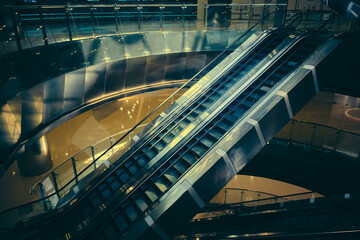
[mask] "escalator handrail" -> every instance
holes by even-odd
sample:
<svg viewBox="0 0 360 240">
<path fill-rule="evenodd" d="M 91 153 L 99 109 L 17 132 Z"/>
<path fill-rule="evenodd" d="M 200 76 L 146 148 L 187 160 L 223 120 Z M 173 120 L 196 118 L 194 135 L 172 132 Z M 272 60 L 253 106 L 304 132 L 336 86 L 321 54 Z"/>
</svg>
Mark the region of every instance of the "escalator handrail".
<svg viewBox="0 0 360 240">
<path fill-rule="evenodd" d="M 163 165 L 167 163 L 167 161 L 173 156 L 168 156 L 167 158 L 168 160 L 161 164 L 161 166 L 156 169 L 149 174 L 142 182 L 133 188 L 128 192 L 127 193 L 125 197 L 115 204 L 115 206 L 111 208 L 114 209 L 118 207 L 131 197 L 134 192 L 138 189 L 160 169 Z M 303 39 L 309 37 L 309 35 L 305 36 L 303 36 L 298 38 L 294 43 L 279 56 L 275 59 L 279 59 L 283 56 Z M 254 80 L 261 76 L 264 72 L 272 66 L 276 61 L 275 61 L 271 64 L 265 69 L 260 73 L 258 75 Z M 180 179 L 188 173 L 192 167 L 191 167 L 185 171 L 178 179 Z M 108 210 L 105 214 L 101 217 L 102 219 L 111 214 Z M 249 111 L 248 111 L 240 118 L 243 119 L 249 114 Z M 160 197 L 151 204 L 153 205 L 158 202 L 161 197 Z M 202 158 L 199 158 L 192 166 L 196 165 Z M 167 189 L 171 189 L 178 181 L 174 182 L 176 183 L 171 184 L 171 186 Z M 80 239 L 82 239 L 86 236 L 86 232 L 85 235 L 81 233 Z M 217 142 L 220 142 L 225 136 L 224 134 Z M 94 227 L 89 224 L 86 231 L 89 231 L 88 227 Z M 265 95 L 262 97 L 266 97 L 271 91 Z M 206 151 L 209 152 L 213 147 L 212 147 Z M 248 97 L 253 91 L 257 90 L 255 89 L 250 93 L 249 92 Z M 230 132 L 234 127 L 233 125 L 233 127 L 229 129 Z M 227 114 L 221 118 L 222 119 L 227 116 Z M 238 105 L 242 103 L 243 99 Z M 252 107 L 252 108 L 256 106 L 258 103 Z M 165 171 L 162 172 L 166 172 L 166 169 Z M 156 180 L 153 181 L 156 182 Z M 206 154 L 205 152 L 204 155 Z M 159 178 L 158 176 L 157 179 Z"/>
<path fill-rule="evenodd" d="M 232 47 L 242 38 L 252 31 L 253 29 L 264 21 L 269 16 L 283 10 L 279 10 L 270 13 L 249 29 L 244 33 L 238 37 L 222 52 L 208 64 L 197 73 L 183 85 L 165 100 L 156 108 L 143 119 L 139 122 L 124 135 L 111 146 L 96 159 L 100 159 L 103 156 L 113 147 L 121 141 L 127 136 L 141 124 L 145 121 L 153 114 L 159 109 L 163 106 L 171 99 L 181 90 L 189 83 L 192 81 L 202 72 L 218 59 L 222 55 L 226 52 Z M 118 169 L 119 165 L 117 167 L 113 169 L 100 181 L 95 184 L 88 192 L 88 193 L 92 192 L 90 191 L 95 188 L 103 182 L 106 178 L 108 176 Z M 84 194 L 77 202 L 79 202 L 88 194 Z M 84 171 L 85 171 L 92 165 L 88 165 L 83 171 L 78 174 L 80 174 Z M 302 12 L 300 11 L 295 11 L 297 12 L 296 17 L 297 15 L 298 14 L 302 14 Z M 75 178 L 73 178 L 73 179 L 68 182 L 72 182 Z M 285 21 L 284 24 L 288 22 L 289 21 Z M 295 17 L 295 14 L 294 16 L 291 17 Z M 63 186 L 66 187 L 67 185 Z M 72 205 L 73 206 L 77 204 Z"/>
<path fill-rule="evenodd" d="M 156 108 L 132 128 L 124 135 L 105 151 L 94 161 L 102 157 L 116 145 L 136 129 L 140 125 L 159 109 L 163 106 L 185 87 L 185 86 L 191 82 L 204 71 L 235 45 L 238 41 L 244 37 L 264 21 L 271 15 L 281 12 L 288 12 L 285 10 L 277 10 L 270 13 L 265 16 L 245 32 L 238 37 L 223 51 L 197 73 L 190 79 L 165 100 Z M 5 210 L 0 212 L 0 216 L 8 212 L 30 205 L 37 204 L 35 203 L 46 204 L 49 200 L 49 199 L 57 194 L 56 191 L 50 195 L 40 199 Z M 69 206 L 69 211 L 73 207 L 84 198 L 95 188 L 103 182 L 106 178 L 106 176 L 96 184 L 82 196 L 73 205 Z M 298 10 L 295 10 L 296 14 L 289 18 L 280 26 L 275 28 L 276 29 L 284 28 L 289 21 L 290 20 L 295 17 L 302 15 L 302 11 Z M 73 178 L 58 191 L 60 191 L 68 186 L 71 182 L 75 180 L 75 178 Z M 78 174 L 79 175 L 93 165 L 91 164 Z M 117 167 L 110 172 L 107 176 L 117 169 Z"/>
</svg>

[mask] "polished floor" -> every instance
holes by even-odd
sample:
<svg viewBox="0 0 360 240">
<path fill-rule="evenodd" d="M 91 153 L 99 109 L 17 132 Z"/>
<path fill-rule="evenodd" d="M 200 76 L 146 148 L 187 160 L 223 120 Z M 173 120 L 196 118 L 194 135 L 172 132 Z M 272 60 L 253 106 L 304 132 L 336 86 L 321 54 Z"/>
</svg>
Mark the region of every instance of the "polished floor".
<svg viewBox="0 0 360 240">
<path fill-rule="evenodd" d="M 104 105 L 84 113 L 68 121 L 47 134 L 48 141 L 53 163 L 53 169 L 61 163 L 83 149 L 120 132 L 124 133 L 147 115 L 177 89 L 164 89 L 158 91 L 145 93 L 135 96 L 125 98 Z M 327 92 L 319 92 L 293 119 L 321 124 L 349 131 L 360 134 L 360 99 Z M 220 203 L 224 202 L 226 197 L 226 203 L 239 201 L 239 190 L 233 189 L 245 189 L 249 191 L 266 193 L 261 196 L 266 197 L 272 195 L 281 196 L 306 192 L 310 191 L 309 190 L 281 182 L 269 179 L 237 175 L 212 201 L 212 203 Z M 0 180 L 0 211 L 23 204 L 36 199 L 34 195 L 29 195 L 29 190 L 36 182 L 42 178 L 45 174 L 35 177 L 22 177 L 15 162 L 3 176 Z M 246 197 L 247 200 L 254 200 L 259 195 L 249 194 Z M 225 191 L 226 187 L 230 189 Z M 306 197 L 311 197 L 311 194 Z"/>
</svg>

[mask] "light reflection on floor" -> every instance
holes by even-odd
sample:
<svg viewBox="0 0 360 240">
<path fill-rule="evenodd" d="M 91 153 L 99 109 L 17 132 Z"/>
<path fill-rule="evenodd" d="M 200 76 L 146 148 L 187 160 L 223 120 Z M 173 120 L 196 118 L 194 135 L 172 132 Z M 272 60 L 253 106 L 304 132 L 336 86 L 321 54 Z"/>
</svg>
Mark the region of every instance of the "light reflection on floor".
<svg viewBox="0 0 360 240">
<path fill-rule="evenodd" d="M 53 164 L 53 169 L 64 161 L 85 148 L 114 134 L 121 132 L 125 133 L 146 116 L 174 92 L 178 88 L 173 88 L 149 92 L 111 102 L 84 113 L 64 123 L 47 134 L 48 142 Z M 29 189 L 46 174 L 34 177 L 22 177 L 19 172 L 16 161 L 2 177 L 0 181 L 0 211 L 26 203 L 37 199 L 36 196 L 29 194 Z M 159 110 L 159 114 L 170 105 L 166 104 Z M 186 90 L 182 90 L 175 97 L 176 100 Z M 72 175 L 72 168 L 70 174 L 62 173 L 64 176 L 68 175 Z"/>
<path fill-rule="evenodd" d="M 47 134 L 50 149 L 53 161 L 55 167 L 68 158 L 86 147 L 112 135 L 130 128 L 144 117 L 156 107 L 176 89 L 166 89 L 155 92 L 150 92 L 136 96 L 130 97 L 109 103 L 82 114 L 63 124 Z M 346 115 L 347 110 L 352 109 L 359 109 L 360 103 L 359 99 L 336 94 L 324 92 L 320 92 L 294 117 L 295 119 L 323 124 L 355 132 L 360 133 L 360 122 Z M 0 211 L 37 199 L 33 195 L 29 195 L 28 191 L 42 176 L 30 178 L 20 176 L 16 163 L 14 163 L 0 180 Z M 243 176 L 235 177 L 243 180 L 240 185 L 236 184 L 238 181 L 228 183 L 235 188 L 245 188 L 276 195 L 283 195 L 296 193 L 307 190 L 291 185 L 279 184 L 272 180 L 256 178 L 256 181 L 252 181 Z M 218 196 L 217 202 L 224 201 L 224 196 Z"/>
</svg>

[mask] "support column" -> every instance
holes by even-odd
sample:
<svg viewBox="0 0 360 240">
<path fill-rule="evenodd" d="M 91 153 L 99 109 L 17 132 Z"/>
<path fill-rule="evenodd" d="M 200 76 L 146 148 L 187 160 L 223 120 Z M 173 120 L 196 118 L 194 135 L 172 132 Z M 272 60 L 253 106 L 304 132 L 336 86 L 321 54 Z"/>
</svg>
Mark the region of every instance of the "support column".
<svg viewBox="0 0 360 240">
<path fill-rule="evenodd" d="M 17 159 L 18 167 L 22 176 L 31 177 L 40 175 L 48 171 L 52 168 L 53 163 L 52 162 L 50 153 L 47 139 L 45 135 L 35 142 L 29 145 L 25 145 L 25 149 L 21 156 Z"/>
</svg>

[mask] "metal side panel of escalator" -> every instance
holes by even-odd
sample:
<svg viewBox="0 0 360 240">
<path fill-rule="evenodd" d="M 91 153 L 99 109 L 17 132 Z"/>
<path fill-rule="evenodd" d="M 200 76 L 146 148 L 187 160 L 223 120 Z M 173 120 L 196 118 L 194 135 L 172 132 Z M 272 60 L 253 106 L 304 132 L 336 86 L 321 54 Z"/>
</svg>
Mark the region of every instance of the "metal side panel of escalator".
<svg viewBox="0 0 360 240">
<path fill-rule="evenodd" d="M 128 192 L 137 187 L 152 170 L 162 164 L 169 152 L 174 146 L 177 136 L 185 131 L 194 122 L 203 120 L 202 115 L 208 115 L 222 103 L 232 94 L 231 88 L 237 89 L 251 77 L 250 71 L 254 72 L 259 71 L 271 61 L 278 52 L 296 40 L 293 35 L 285 32 L 277 32 L 268 35 L 257 45 L 245 54 L 241 51 L 241 56 L 233 56 L 232 61 L 235 68 L 228 67 L 227 71 L 221 68 L 221 72 L 215 80 L 206 82 L 207 86 L 204 91 L 200 91 L 200 95 L 192 94 L 190 99 L 183 109 L 175 114 L 167 114 L 173 117 L 171 121 L 167 121 L 167 124 L 159 124 L 155 134 L 139 141 L 133 148 L 134 150 L 122 157 L 119 162 L 114 164 L 113 169 L 107 176 L 80 201 L 76 202 L 72 208 L 62 218 L 64 219 L 60 225 L 67 229 L 73 226 L 77 226 L 75 233 L 79 232 L 105 211 L 109 211 L 114 204 L 122 200 Z M 137 208 L 144 209 L 151 203 L 151 199 L 156 199 L 155 194 L 149 193 L 145 200 L 137 200 Z M 131 210 L 123 222 L 126 226 L 134 220 L 137 215 Z M 189 159 L 185 169 L 195 162 Z M 179 162 L 176 167 L 181 169 L 181 165 Z M 170 183 L 172 179 L 171 175 L 167 175 L 170 181 Z M 225 63 L 230 64 L 227 58 Z"/>
<path fill-rule="evenodd" d="M 156 171 L 130 196 L 99 224 L 97 229 L 92 232 L 94 239 L 108 239 L 119 236 L 125 239 L 148 239 L 152 238 L 169 239 L 176 233 L 180 224 L 191 218 L 195 211 L 202 207 L 239 171 L 243 168 L 246 164 L 271 138 L 317 91 L 317 83 L 315 67 L 329 52 L 337 46 L 338 41 L 317 36 L 307 36 L 300 40 L 296 44 L 271 66 L 264 71 L 246 90 L 240 91 L 233 101 L 201 129 L 169 158 L 169 161 Z"/>
</svg>

